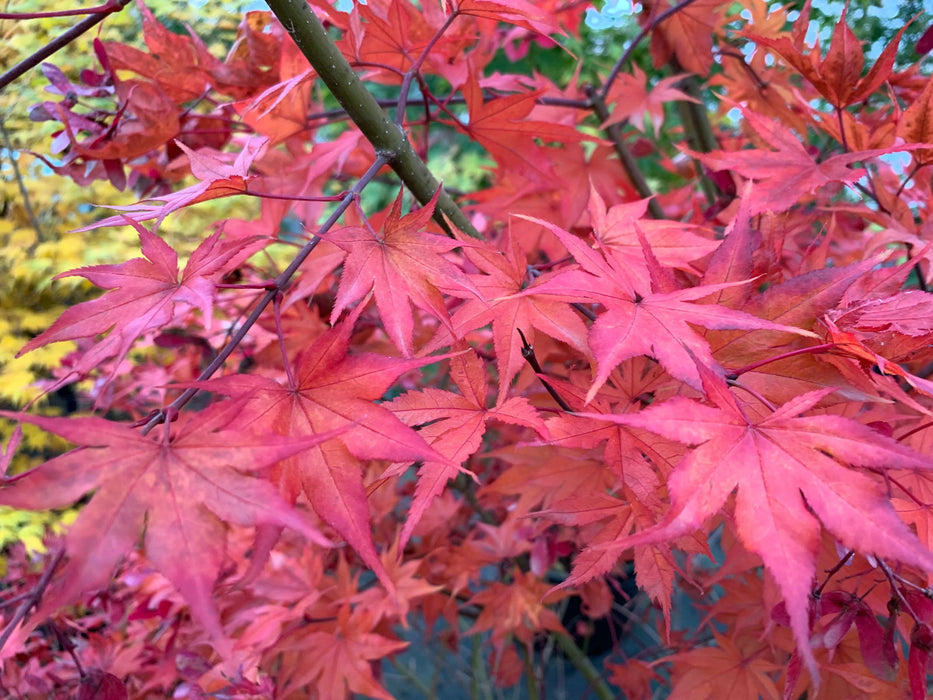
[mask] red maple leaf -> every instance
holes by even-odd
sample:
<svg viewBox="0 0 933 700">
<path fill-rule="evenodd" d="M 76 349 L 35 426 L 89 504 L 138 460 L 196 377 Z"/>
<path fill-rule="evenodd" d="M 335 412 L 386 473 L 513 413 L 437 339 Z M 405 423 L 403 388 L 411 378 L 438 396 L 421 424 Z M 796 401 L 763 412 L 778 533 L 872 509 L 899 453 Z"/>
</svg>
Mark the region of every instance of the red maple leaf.
<svg viewBox="0 0 933 700">
<path fill-rule="evenodd" d="M 247 184 L 258 176 L 249 174 L 254 160 L 261 156 L 268 142 L 268 137 L 251 137 L 236 156 L 205 148 L 195 152 L 179 140 L 174 143 L 188 155 L 191 171 L 201 182 L 158 198 L 141 201 L 131 205 L 107 207 L 124 213 L 101 220 L 77 230 L 81 231 L 94 229 L 106 226 L 125 225 L 129 216 L 134 223 L 156 219 L 156 229 L 170 213 L 200 202 L 247 193 Z"/>
<path fill-rule="evenodd" d="M 696 269 L 691 263 L 707 256 L 721 247 L 710 231 L 689 223 L 659 220 L 644 220 L 649 200 L 645 199 L 617 204 L 607 208 L 603 199 L 596 188 L 591 185 L 588 211 L 594 236 L 600 244 L 612 250 L 617 263 L 628 270 L 630 276 L 642 280 L 642 284 L 648 284 L 650 275 L 641 238 L 642 233 L 650 243 L 652 254 L 662 266 L 675 268 L 696 274 Z"/>
<path fill-rule="evenodd" d="M 429 205 L 401 217 L 402 194 L 395 200 L 380 234 L 368 225 L 347 227 L 327 233 L 324 238 L 348 252 L 331 317 L 332 324 L 353 303 L 372 292 L 386 332 L 399 350 L 407 357 L 413 354 L 413 326 L 412 304 L 443 321 L 450 322 L 442 291 L 451 294 L 480 295 L 464 272 L 442 255 L 452 249 L 469 244 L 423 230 L 431 219 L 438 193 L 438 189 Z"/>
<path fill-rule="evenodd" d="M 535 344 L 535 329 L 567 344 L 582 352 L 586 352 L 586 327 L 579 315 L 563 302 L 545 297 L 519 296 L 529 280 L 526 255 L 517 237 L 509 231 L 497 248 L 487 244 L 480 244 L 464 249 L 465 257 L 484 274 L 469 275 L 469 279 L 480 293 L 480 297 L 464 299 L 451 316 L 451 329 L 440 328 L 436 337 L 424 350 L 429 352 L 449 344 L 451 331 L 459 340 L 478 328 L 491 324 L 493 341 L 499 371 L 499 397 L 505 398 L 510 383 L 524 364 L 521 339 L 515 329 L 521 329 L 530 344 Z"/>
<path fill-rule="evenodd" d="M 193 34 L 187 36 L 172 32 L 156 19 L 147 6 L 139 2 L 138 7 L 141 14 L 142 33 L 149 53 L 119 42 L 105 42 L 107 55 L 115 69 L 131 71 L 156 83 L 177 103 L 187 102 L 200 99 L 211 82 L 211 73 L 219 67 L 220 62 L 212 56 L 203 42 Z"/>
<path fill-rule="evenodd" d="M 890 75 L 895 63 L 899 41 L 906 28 L 902 27 L 874 63 L 868 72 L 863 78 L 864 54 L 861 43 L 848 25 L 846 19 L 847 5 L 842 11 L 840 18 L 835 27 L 830 47 L 825 58 L 821 60 L 818 42 L 806 55 L 802 53 L 802 42 L 797 45 L 785 36 L 774 38 L 750 35 L 755 42 L 778 53 L 810 82 L 830 104 L 840 109 L 866 99 L 879 88 Z M 808 8 L 797 20 L 804 32 L 809 21 Z"/>
<path fill-rule="evenodd" d="M 566 633 L 556 613 L 546 606 L 542 599 L 547 595 L 549 603 L 554 603 L 569 594 L 548 595 L 548 584 L 530 572 L 522 572 L 516 569 L 514 573 L 514 581 L 510 583 L 496 582 L 474 596 L 468 603 L 478 605 L 481 611 L 472 627 L 463 634 L 469 635 L 491 630 L 492 643 L 499 648 L 503 645 L 508 635 L 512 635 L 523 644 L 530 645 L 536 633 L 546 631 Z"/>
<path fill-rule="evenodd" d="M 672 55 L 683 69 L 701 75 L 706 75 L 713 63 L 713 37 L 721 32 L 720 27 L 726 22 L 726 17 L 721 8 L 725 3 L 721 0 L 700 0 L 681 7 L 664 21 L 653 27 L 650 49 L 654 66 L 658 67 L 668 62 Z M 665 0 L 652 0 L 644 5 L 648 14 L 653 18 L 673 6 Z"/>
<path fill-rule="evenodd" d="M 547 164 L 550 160 L 542 155 L 543 148 L 536 144 L 536 139 L 566 143 L 577 143 L 586 137 L 575 128 L 562 124 L 528 119 L 541 93 L 537 91 L 484 100 L 481 85 L 472 74 L 462 90 L 467 104 L 469 117 L 464 123 L 456 122 L 457 126 L 487 149 L 500 166 L 521 171 L 526 178 L 534 178 L 546 182 L 554 178 Z"/>
<path fill-rule="evenodd" d="M 318 625 L 302 624 L 297 632 L 276 643 L 276 649 L 283 657 L 280 676 L 285 687 L 298 688 L 311 685 L 317 698 L 346 698 L 348 691 L 380 700 L 393 700 L 374 676 L 372 662 L 386 657 L 407 647 L 409 643 L 384 636 L 373 629 L 378 618 L 361 606 L 351 611 L 349 604 L 339 609 L 333 630 L 321 630 Z"/>
<path fill-rule="evenodd" d="M 532 428 L 544 438 L 548 432 L 534 407 L 524 397 L 513 397 L 502 400 L 493 408 L 485 407 L 488 386 L 482 361 L 472 350 L 451 359 L 451 374 L 462 394 L 429 388 L 404 394 L 388 405 L 390 410 L 410 425 L 432 422 L 419 432 L 435 450 L 447 458 L 448 462 L 426 461 L 419 469 L 415 494 L 400 539 L 402 548 L 432 500 L 441 493 L 449 480 L 455 478 L 462 469 L 460 465 L 480 448 L 488 420 L 492 419 Z"/>
<path fill-rule="evenodd" d="M 362 304 L 343 323 L 323 333 L 299 355 L 285 385 L 266 377 L 234 375 L 205 382 L 203 388 L 225 394 L 251 396 L 239 419 L 241 425 L 282 435 L 297 437 L 337 430 L 346 432 L 284 462 L 278 479 L 287 498 L 293 501 L 303 489 L 315 512 L 337 530 L 391 591 L 392 583 L 376 551 L 370 526 L 370 515 L 359 459 L 447 461 L 445 457 L 429 446 L 421 436 L 403 423 L 388 409 L 376 403 L 402 373 L 438 361 L 443 357 L 404 360 L 367 353 L 347 355 L 354 322 L 362 310 Z"/>
<path fill-rule="evenodd" d="M 643 131 L 646 118 L 650 119 L 652 133 L 656 134 L 664 121 L 664 103 L 678 101 L 699 102 L 674 86 L 683 80 L 683 75 L 670 76 L 659 80 L 655 86 L 649 90 L 646 75 L 638 66 L 633 66 L 633 74 L 621 73 L 615 78 L 607 98 L 607 103 L 616 103 L 612 110 L 611 115 L 600 127 L 604 129 L 613 124 L 631 120 L 633 127 Z"/>
<path fill-rule="evenodd" d="M 777 582 L 784 599 L 797 646 L 815 679 L 816 664 L 810 648 L 808 608 L 822 523 L 844 546 L 873 556 L 888 558 L 927 570 L 933 569 L 933 556 L 898 516 L 877 482 L 852 466 L 892 469 L 932 470 L 933 461 L 853 420 L 835 415 L 803 416 L 834 389 L 827 389 L 803 394 L 757 420 L 737 401 L 723 380 L 698 362 L 703 388 L 712 406 L 678 396 L 635 413 L 616 415 L 584 414 L 593 418 L 639 428 L 694 446 L 667 480 L 672 505 L 666 516 L 655 526 L 603 546 L 617 554 L 633 546 L 669 541 L 697 530 L 723 507 L 729 495 L 736 490 L 735 521 L 742 544 L 760 557 Z M 578 583 L 582 579 L 574 573 L 568 583 Z"/>
<path fill-rule="evenodd" d="M 550 13 L 543 12 L 539 4 L 533 3 L 526 0 L 459 0 L 455 6 L 459 13 L 511 24 L 521 27 L 545 36 L 563 32 Z"/>
<path fill-rule="evenodd" d="M 34 510 L 68 507 L 90 492 L 94 492 L 66 536 L 65 547 L 70 559 L 58 576 L 58 585 L 43 600 L 38 621 L 89 590 L 103 586 L 112 576 L 115 563 L 133 550 L 143 531 L 146 557 L 184 595 L 194 615 L 216 639 L 222 639 L 222 630 L 211 592 L 224 558 L 227 522 L 243 526 L 268 525 L 291 527 L 322 546 L 330 546 L 325 537 L 282 498 L 270 482 L 243 473 L 267 467 L 333 436 L 331 434 L 291 438 L 230 428 L 232 419 L 239 415 L 243 401 L 216 403 L 204 412 L 183 414 L 179 421 L 147 435 L 122 424 L 95 417 L 53 418 L 0 411 L 0 415 L 36 425 L 81 447 L 2 483 L 0 503 L 16 508 Z"/>
<path fill-rule="evenodd" d="M 50 343 L 108 334 L 79 357 L 71 372 L 82 377 L 105 361 L 124 358 L 134 341 L 145 333 L 163 328 L 192 308 L 200 309 L 204 325 L 209 327 L 212 319 L 215 282 L 238 253 L 254 239 L 245 239 L 231 243 L 222 243 L 219 231 L 209 236 L 193 251 L 179 279 L 177 253 L 158 236 L 141 225 L 131 221 L 138 233 L 144 258 L 136 258 L 120 264 L 85 267 L 60 274 L 56 278 L 79 276 L 109 291 L 99 298 L 70 307 L 45 331 L 30 341 L 19 351 L 18 356 Z"/>
<path fill-rule="evenodd" d="M 671 692 L 674 697 L 739 698 L 766 698 L 770 700 L 778 700 L 780 694 L 773 678 L 774 673 L 780 670 L 780 665 L 761 657 L 761 643 L 756 641 L 750 649 L 743 649 L 727 636 L 720 634 L 714 629 L 712 633 L 715 641 L 714 645 L 696 648 L 668 657 L 678 662 L 678 670 Z"/>
<path fill-rule="evenodd" d="M 630 275 L 625 265 L 620 263 L 611 249 L 595 250 L 574 235 L 549 222 L 527 216 L 520 216 L 553 231 L 581 266 L 560 271 L 543 283 L 526 290 L 521 295 L 543 294 L 561 297 L 570 301 L 591 300 L 606 306 L 589 331 L 589 345 L 599 365 L 586 399 L 589 404 L 614 368 L 623 360 L 640 355 L 651 355 L 674 377 L 697 388 L 701 386 L 695 358 L 708 367 L 717 367 L 706 341 L 690 328 L 690 324 L 713 329 L 768 329 L 813 336 L 810 332 L 768 321 L 718 305 L 693 303 L 733 284 L 700 286 L 664 293 L 654 293 L 656 282 L 652 281 L 650 290 Z"/>
<path fill-rule="evenodd" d="M 786 126 L 746 109 L 741 109 L 745 118 L 755 131 L 774 150 L 750 149 L 730 152 L 690 153 L 713 170 L 729 170 L 759 183 L 755 190 L 755 196 L 750 203 L 750 214 L 756 214 L 768 211 L 780 212 L 791 208 L 803 197 L 830 183 L 852 184 L 865 175 L 864 169 L 851 167 L 854 163 L 901 150 L 918 150 L 921 146 L 909 145 L 847 153 L 830 157 L 818 163 L 800 141 Z"/>
</svg>

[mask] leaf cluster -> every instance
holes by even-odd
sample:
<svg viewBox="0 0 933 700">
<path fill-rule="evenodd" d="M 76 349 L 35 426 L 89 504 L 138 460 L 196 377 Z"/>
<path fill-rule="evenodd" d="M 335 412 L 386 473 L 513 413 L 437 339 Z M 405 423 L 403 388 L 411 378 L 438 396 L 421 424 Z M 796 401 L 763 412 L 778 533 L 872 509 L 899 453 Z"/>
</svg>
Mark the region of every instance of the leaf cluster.
<svg viewBox="0 0 933 700">
<path fill-rule="evenodd" d="M 4 371 L 30 356 L 45 370 L 42 392 L 71 391 L 69 416 L 3 410 L 2 417 L 19 425 L 5 442 L 0 507 L 59 511 L 81 504 L 66 534 L 49 538 L 46 565 L 12 545 L 8 549 L 1 686 L 11 697 L 392 697 L 391 677 L 381 672 L 410 645 L 404 627 L 454 651 L 478 639 L 471 672 L 503 689 L 524 682 L 530 695 L 546 690 L 546 670 L 558 647 L 598 697 L 924 697 L 933 639 L 933 279 L 929 210 L 933 88 L 921 65 L 903 63 L 901 27 L 878 52 L 867 51 L 849 25 L 860 4 L 821 27 L 807 3 L 793 15 L 758 0 L 643 2 L 623 51 L 583 28 L 584 5 L 559 0 L 368 1 L 347 14 L 325 3 L 269 0 L 270 12 L 248 11 L 232 34 L 198 35 L 160 16 L 160 5 L 138 6 L 139 38 L 98 38 L 86 45 L 96 61 L 79 71 L 46 65 L 51 94 L 31 111 L 51 129 L 50 153 L 40 156 L 51 170 L 84 186 L 131 191 L 139 201 L 110 202 L 107 215 L 55 221 L 79 228 L 52 245 L 24 205 L 2 233 L 29 252 L 7 262 L 16 279 L 80 278 L 100 291 L 85 297 L 85 286 L 55 318 L 19 315 L 5 331 L 18 339 L 15 358 L 0 355 Z M 610 641 L 612 655 L 597 665 L 585 655 L 601 623 L 645 644 Z M 51 434 L 76 446 L 22 472 L 23 456 L 35 458 L 37 434 Z M 40 184 L 29 200 L 57 202 Z M 35 252 L 51 250 L 51 263 L 36 265 Z"/>
</svg>

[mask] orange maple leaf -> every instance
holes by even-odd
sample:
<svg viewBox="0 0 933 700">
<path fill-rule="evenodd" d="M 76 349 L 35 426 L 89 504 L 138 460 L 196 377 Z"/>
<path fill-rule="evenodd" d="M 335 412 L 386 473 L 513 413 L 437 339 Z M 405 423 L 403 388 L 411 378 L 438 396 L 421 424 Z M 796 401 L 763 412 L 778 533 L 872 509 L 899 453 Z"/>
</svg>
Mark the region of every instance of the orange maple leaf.
<svg viewBox="0 0 933 700">
<path fill-rule="evenodd" d="M 325 234 L 324 238 L 346 251 L 347 255 L 331 317 L 332 324 L 348 306 L 372 292 L 387 334 L 404 356 L 411 356 L 414 352 L 412 336 L 414 325 L 411 305 L 427 311 L 443 322 L 450 323 L 442 292 L 482 298 L 467 275 L 443 255 L 453 249 L 471 244 L 425 231 L 432 214 L 440 189 L 429 204 L 414 212 L 401 216 L 402 193 L 395 200 L 380 234 L 368 225 L 345 227 Z"/>
</svg>

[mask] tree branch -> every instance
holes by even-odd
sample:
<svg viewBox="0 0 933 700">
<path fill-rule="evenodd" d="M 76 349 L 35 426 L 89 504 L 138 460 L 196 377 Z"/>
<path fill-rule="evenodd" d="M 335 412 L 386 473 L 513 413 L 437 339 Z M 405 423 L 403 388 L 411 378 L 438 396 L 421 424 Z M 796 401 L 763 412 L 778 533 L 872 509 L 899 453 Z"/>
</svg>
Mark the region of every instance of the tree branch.
<svg viewBox="0 0 933 700">
<path fill-rule="evenodd" d="M 305 0 L 267 0 L 267 4 L 285 28 L 321 79 L 381 157 L 383 157 L 422 205 L 431 201 L 440 184 L 417 154 L 402 129 L 392 121 L 365 86 L 326 32 L 323 25 Z M 482 237 L 447 192 L 442 190 L 435 207 L 434 220 L 451 235 L 448 220 L 471 237 Z"/>
<path fill-rule="evenodd" d="M 112 13 L 121 11 L 131 0 L 116 0 L 111 4 L 111 9 L 106 12 L 98 12 L 89 16 L 11 68 L 0 76 L 0 91 L 26 72 L 52 55 L 95 26 Z"/>
<path fill-rule="evenodd" d="M 569 635 L 562 633 L 554 633 L 552 637 L 567 657 L 589 684 L 595 695 L 600 700 L 614 700 L 615 695 L 606 683 L 599 671 Z"/>
</svg>

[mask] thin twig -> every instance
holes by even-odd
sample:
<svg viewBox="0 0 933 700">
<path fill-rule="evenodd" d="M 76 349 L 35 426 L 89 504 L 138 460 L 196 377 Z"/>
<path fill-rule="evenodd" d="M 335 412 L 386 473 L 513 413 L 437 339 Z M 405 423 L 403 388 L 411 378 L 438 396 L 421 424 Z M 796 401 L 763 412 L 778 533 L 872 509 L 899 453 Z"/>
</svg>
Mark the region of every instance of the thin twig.
<svg viewBox="0 0 933 700">
<path fill-rule="evenodd" d="M 115 11 L 116 3 L 109 1 L 101 5 L 83 9 L 59 10 L 51 11 L 18 13 L 0 12 L 0 20 L 17 20 L 42 19 L 62 17 L 104 14 L 109 14 Z"/>
<path fill-rule="evenodd" d="M 895 578 L 894 574 L 884 561 L 880 559 L 876 559 L 878 565 L 881 569 L 888 581 L 894 595 L 907 613 L 916 623 L 921 624 L 922 619 L 914 610 L 903 594 L 899 587 Z"/>
<path fill-rule="evenodd" d="M 32 68 L 39 64 L 46 59 L 98 24 L 111 14 L 121 11 L 131 0 L 116 0 L 111 6 L 111 10 L 105 13 L 99 13 L 89 16 L 11 68 L 0 76 L 0 91 L 11 83 Z"/>
<path fill-rule="evenodd" d="M 396 113 L 395 122 L 399 127 L 403 127 L 404 117 L 404 109 L 407 103 L 408 95 L 412 81 L 419 72 L 424 62 L 437 42 L 459 15 L 459 11 L 455 10 L 438 30 L 425 47 L 418 59 L 412 64 L 406 72 L 400 89 L 400 93 L 396 105 Z"/>
<path fill-rule="evenodd" d="M 14 175 L 30 225 L 36 233 L 36 240 L 41 243 L 46 240 L 37 216 L 31 203 L 31 199 L 18 165 L 17 159 L 13 153 L 14 148 L 5 125 L 5 120 L 0 115 L 0 131 Z"/>
<path fill-rule="evenodd" d="M 29 597 L 25 599 L 10 619 L 0 636 L 0 650 L 4 646 L 18 625 L 22 622 L 33 607 L 37 606 L 50 582 L 64 555 L 64 548 L 60 548 L 41 576 Z"/>
<path fill-rule="evenodd" d="M 552 636 L 566 656 L 589 684 L 595 695 L 600 700 L 614 700 L 615 695 L 606 683 L 600 672 L 569 635 L 556 632 Z"/>
<path fill-rule="evenodd" d="M 87 674 L 82 665 L 79 658 L 76 653 L 74 644 L 71 640 L 61 629 L 57 623 L 50 621 L 47 626 L 52 630 L 59 644 L 71 657 L 81 679 L 85 679 Z"/>
<path fill-rule="evenodd" d="M 545 388 L 553 399 L 564 411 L 569 412 L 573 410 L 556 391 L 545 378 L 544 373 L 535 355 L 533 346 L 529 344 L 521 329 L 516 329 L 522 340 L 522 345 L 521 354 L 531 367 Z"/>
<path fill-rule="evenodd" d="M 854 550 L 848 550 L 846 554 L 830 569 L 826 573 L 826 577 L 824 580 L 813 592 L 815 596 L 821 595 L 826 586 L 834 575 L 848 563 L 855 554 Z"/>
</svg>

